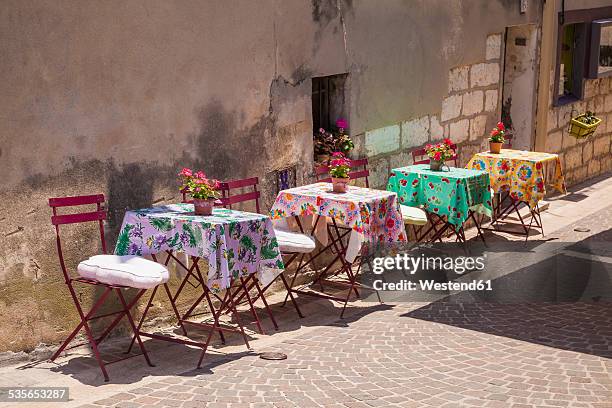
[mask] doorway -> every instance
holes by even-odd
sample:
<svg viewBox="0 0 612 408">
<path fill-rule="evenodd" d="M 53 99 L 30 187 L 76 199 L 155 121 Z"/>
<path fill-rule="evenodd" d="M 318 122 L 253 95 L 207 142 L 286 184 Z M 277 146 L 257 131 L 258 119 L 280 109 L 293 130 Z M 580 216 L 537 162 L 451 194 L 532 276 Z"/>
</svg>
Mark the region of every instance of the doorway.
<svg viewBox="0 0 612 408">
<path fill-rule="evenodd" d="M 501 119 L 512 136 L 512 149 L 531 150 L 534 143 L 535 128 L 534 124 L 537 90 L 536 82 L 537 66 L 537 52 L 538 30 L 536 25 L 529 24 L 517 26 L 507 27 L 505 34 Z"/>
</svg>

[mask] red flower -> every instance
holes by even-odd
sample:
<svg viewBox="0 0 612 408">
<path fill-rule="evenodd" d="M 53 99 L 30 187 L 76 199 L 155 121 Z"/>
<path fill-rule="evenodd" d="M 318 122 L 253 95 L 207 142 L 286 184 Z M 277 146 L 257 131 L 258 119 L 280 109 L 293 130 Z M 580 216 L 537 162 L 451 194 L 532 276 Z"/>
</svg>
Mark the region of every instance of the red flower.
<svg viewBox="0 0 612 408">
<path fill-rule="evenodd" d="M 452 145 L 452 141 L 448 138 L 445 138 L 443 142 L 445 142 L 443 143 L 450 147 Z"/>
<path fill-rule="evenodd" d="M 415 186 L 419 184 L 419 180 L 418 179 L 414 179 L 411 184 L 413 185 L 411 186 Z"/>
<path fill-rule="evenodd" d="M 407 184 L 407 180 L 403 179 L 401 181 L 400 179 L 400 183 L 402 186 L 406 186 Z"/>
<path fill-rule="evenodd" d="M 499 130 L 496 128 L 491 131 L 491 136 L 495 136 L 499 134 Z"/>
<path fill-rule="evenodd" d="M 428 184 L 430 188 L 430 189 L 434 189 L 434 187 L 433 183 L 429 182 L 431 183 L 428 183 Z"/>
<path fill-rule="evenodd" d="M 449 179 L 447 178 L 442 178 L 441 181 L 446 183 L 450 183 Z"/>
<path fill-rule="evenodd" d="M 392 229 L 395 225 L 395 221 L 391 218 L 388 218 L 386 222 L 386 225 L 388 229 Z"/>
<path fill-rule="evenodd" d="M 441 154 L 438 150 L 437 152 L 435 152 L 434 156 L 434 160 L 439 161 L 441 158 Z"/>
<path fill-rule="evenodd" d="M 504 124 L 501 121 L 497 123 L 497 128 L 502 131 L 506 129 L 505 128 Z"/>
</svg>

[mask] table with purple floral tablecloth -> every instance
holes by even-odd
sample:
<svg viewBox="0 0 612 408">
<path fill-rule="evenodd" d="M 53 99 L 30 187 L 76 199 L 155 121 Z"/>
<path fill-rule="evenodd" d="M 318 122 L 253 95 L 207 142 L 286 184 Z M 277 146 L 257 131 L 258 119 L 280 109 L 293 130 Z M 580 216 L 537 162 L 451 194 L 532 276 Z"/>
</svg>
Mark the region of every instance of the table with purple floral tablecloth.
<svg viewBox="0 0 612 408">
<path fill-rule="evenodd" d="M 257 273 L 260 281 L 265 285 L 273 280 L 284 268 L 278 245 L 270 218 L 264 215 L 222 208 L 215 208 L 211 216 L 194 215 L 193 204 L 173 204 L 126 212 L 115 249 L 116 255 L 149 255 L 167 251 L 183 252 L 190 256 L 206 259 L 209 265 L 208 286 L 212 291 L 218 291 L 229 287 L 232 279 Z"/>
<path fill-rule="evenodd" d="M 333 193 L 331 183 L 317 183 L 280 191 L 271 210 L 271 218 L 276 219 L 295 216 L 321 216 L 333 218 L 355 231 L 351 238 L 346 259 L 350 261 L 356 253 L 352 249 L 358 250 L 351 242 L 368 243 L 406 241 L 405 229 L 396 193 L 354 186 L 348 186 L 347 193 Z"/>
</svg>

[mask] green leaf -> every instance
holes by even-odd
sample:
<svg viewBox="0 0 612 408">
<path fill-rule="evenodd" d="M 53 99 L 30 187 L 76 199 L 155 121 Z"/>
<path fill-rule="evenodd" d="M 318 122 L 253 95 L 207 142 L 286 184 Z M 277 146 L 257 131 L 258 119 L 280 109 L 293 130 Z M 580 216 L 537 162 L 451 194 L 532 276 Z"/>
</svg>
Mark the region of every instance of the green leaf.
<svg viewBox="0 0 612 408">
<path fill-rule="evenodd" d="M 249 236 L 245 235 L 240 239 L 240 243 L 242 247 L 248 250 L 255 252 L 256 250 L 256 248 L 252 240 Z"/>
<path fill-rule="evenodd" d="M 115 249 L 115 253 L 118 255 L 127 255 L 130 241 L 129 237 L 130 231 L 134 228 L 134 224 L 126 224 L 120 233 L 118 237 L 117 242 Z"/>
<path fill-rule="evenodd" d="M 182 228 L 185 233 L 189 236 L 189 246 L 193 248 L 196 247 L 197 243 L 196 238 L 194 234 L 194 231 L 191 225 L 187 223 L 185 223 Z M 201 240 L 201 235 L 200 238 Z"/>
<path fill-rule="evenodd" d="M 267 245 L 263 245 L 260 252 L 261 257 L 265 260 L 269 259 L 273 259 L 277 257 L 279 255 L 278 246 L 276 238 L 273 238 Z"/>
<path fill-rule="evenodd" d="M 161 231 L 166 232 L 171 230 L 172 228 L 172 223 L 170 219 L 168 218 L 150 218 L 150 223 L 153 227 L 159 231 Z"/>
<path fill-rule="evenodd" d="M 175 247 L 176 247 L 179 241 L 179 234 L 177 231 L 174 236 L 169 240 L 167 241 L 168 245 L 174 248 Z"/>
</svg>

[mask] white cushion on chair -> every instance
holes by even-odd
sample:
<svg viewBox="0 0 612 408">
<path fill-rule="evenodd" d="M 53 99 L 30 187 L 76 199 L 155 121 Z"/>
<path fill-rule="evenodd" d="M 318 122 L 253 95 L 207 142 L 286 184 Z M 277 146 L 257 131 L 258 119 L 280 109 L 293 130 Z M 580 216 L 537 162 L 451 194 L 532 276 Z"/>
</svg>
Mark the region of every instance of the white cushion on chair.
<svg viewBox="0 0 612 408">
<path fill-rule="evenodd" d="M 312 237 L 304 233 L 289 231 L 282 228 L 274 228 L 276 238 L 281 252 L 290 253 L 311 253 L 316 247 L 316 243 Z"/>
<path fill-rule="evenodd" d="M 403 205 L 400 205 L 402 216 L 404 223 L 414 225 L 423 225 L 427 224 L 427 215 L 425 211 L 419 208 L 415 207 L 411 207 Z"/>
<path fill-rule="evenodd" d="M 96 255 L 78 264 L 77 270 L 80 276 L 89 279 L 95 280 L 102 283 L 144 289 L 148 289 L 167 282 L 169 278 L 169 273 L 165 266 L 153 261 L 134 255 L 119 256 L 115 255 Z"/>
</svg>

